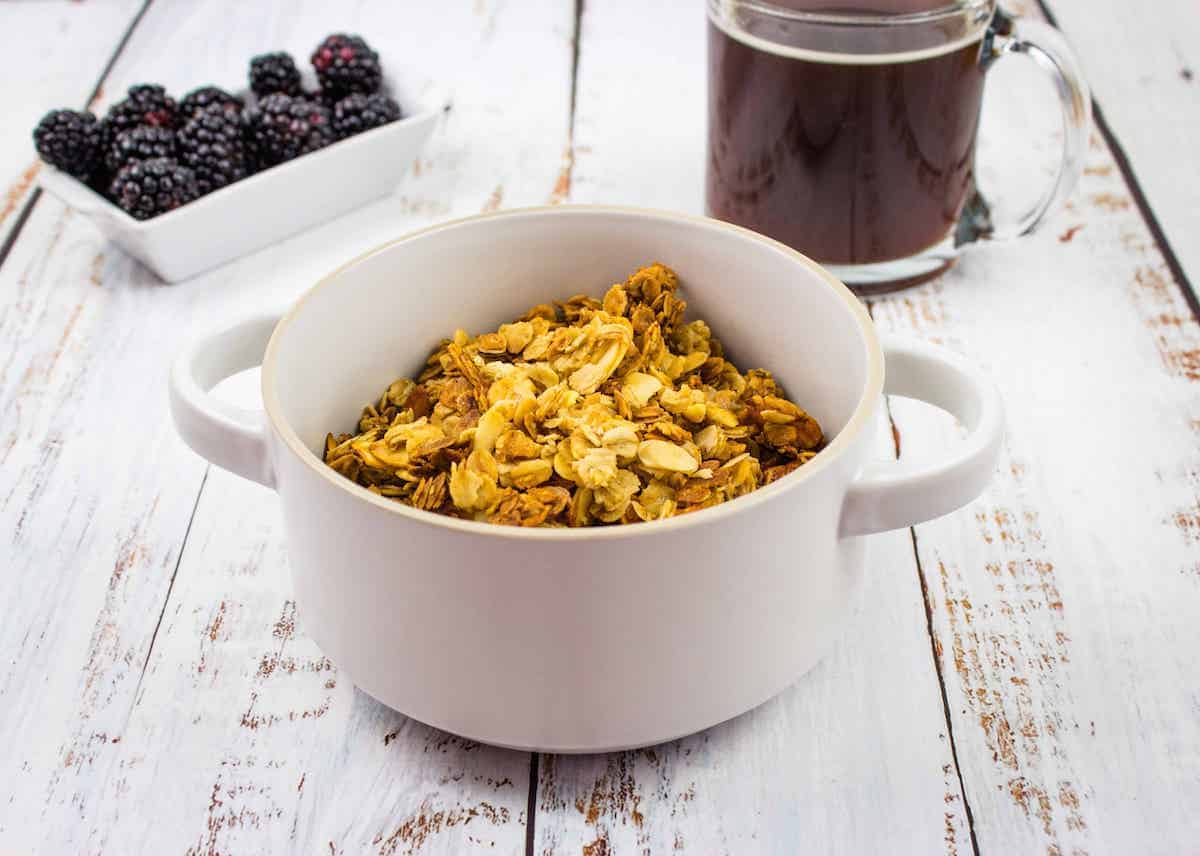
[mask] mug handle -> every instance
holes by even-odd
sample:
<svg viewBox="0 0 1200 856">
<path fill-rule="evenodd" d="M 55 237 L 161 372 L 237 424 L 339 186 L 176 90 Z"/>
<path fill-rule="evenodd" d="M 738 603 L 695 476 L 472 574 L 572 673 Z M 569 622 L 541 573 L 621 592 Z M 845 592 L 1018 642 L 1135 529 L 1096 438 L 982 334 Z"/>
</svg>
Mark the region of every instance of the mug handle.
<svg viewBox="0 0 1200 856">
<path fill-rule="evenodd" d="M 1054 28 L 1038 21 L 1015 18 L 998 8 L 984 40 L 980 61 L 981 66 L 986 72 L 1001 58 L 1012 55 L 1028 57 L 1051 78 L 1061 103 L 1063 118 L 1063 147 L 1059 168 L 1049 189 L 1034 205 L 1008 222 L 994 219 L 989 205 L 976 188 L 965 205 L 955 235 L 955 247 L 981 240 L 1007 240 L 1032 233 L 1070 197 L 1082 174 L 1091 123 L 1091 95 L 1076 59 L 1062 35 Z"/>
<path fill-rule="evenodd" d="M 840 532 L 841 537 L 871 534 L 910 526 L 947 514 L 976 498 L 990 480 L 998 458 L 1003 434 L 1003 415 L 1000 395 L 992 382 L 969 362 L 946 350 L 915 341 L 888 338 L 883 341 L 886 374 L 883 394 L 919 399 L 951 412 L 967 428 L 968 434 L 948 458 L 937 463 L 914 465 L 896 460 L 868 465 L 848 490 L 842 509 Z"/>
<path fill-rule="evenodd" d="M 188 446 L 211 463 L 245 478 L 273 488 L 275 477 L 268 446 L 265 414 L 220 401 L 210 392 L 219 382 L 241 371 L 260 365 L 268 342 L 281 316 L 274 314 L 249 320 L 199 338 L 186 347 L 172 365 L 169 381 L 170 407 L 178 431 Z"/>
</svg>

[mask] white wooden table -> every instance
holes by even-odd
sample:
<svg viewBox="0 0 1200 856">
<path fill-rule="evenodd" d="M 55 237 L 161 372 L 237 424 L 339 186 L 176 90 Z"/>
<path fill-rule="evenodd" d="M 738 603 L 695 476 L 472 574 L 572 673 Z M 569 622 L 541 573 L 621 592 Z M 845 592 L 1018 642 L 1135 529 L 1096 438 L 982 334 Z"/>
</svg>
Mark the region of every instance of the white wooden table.
<svg viewBox="0 0 1200 856">
<path fill-rule="evenodd" d="M 0 853 L 31 853 L 700 853 L 1200 853 L 1200 324 L 1188 277 L 1199 282 L 1200 15 L 1188 0 L 1056 0 L 1010 4 L 1023 15 L 1053 14 L 1079 52 L 1102 112 L 1079 193 L 1048 229 L 1026 242 L 975 250 L 939 282 L 870 304 L 879 327 L 942 342 L 988 367 L 1006 395 L 1010 427 L 1002 463 L 987 494 L 961 513 L 872 541 L 865 601 L 833 654 L 780 697 L 736 721 L 666 746 L 611 756 L 557 757 L 489 749 L 412 722 L 355 691 L 295 622 L 277 503 L 268 491 L 206 466 L 177 439 L 166 410 L 165 368 L 183 338 L 222 319 L 285 303 L 341 260 L 414 227 L 453 216 L 525 204 L 604 201 L 701 211 L 704 123 L 703 12 L 696 3 L 546 0 L 331 4 L 319 0 L 225 3 L 48 0 L 0 5 L 5 104 L 0 141 Z M 408 180 L 394 197 L 182 285 L 164 286 L 52 199 L 37 193 L 29 129 L 50 106 L 110 103 L 132 82 L 159 80 L 178 92 L 208 80 L 236 87 L 248 56 L 267 49 L 306 50 L 335 29 L 364 32 L 396 72 L 435 78 L 452 90 L 455 108 Z M 897 400 L 879 453 L 917 457 L 945 442 L 954 426 L 932 410 Z M 1037 112 L 998 84 L 988 89 L 988 151 L 1050 152 L 1052 139 L 1021 143 Z"/>
</svg>

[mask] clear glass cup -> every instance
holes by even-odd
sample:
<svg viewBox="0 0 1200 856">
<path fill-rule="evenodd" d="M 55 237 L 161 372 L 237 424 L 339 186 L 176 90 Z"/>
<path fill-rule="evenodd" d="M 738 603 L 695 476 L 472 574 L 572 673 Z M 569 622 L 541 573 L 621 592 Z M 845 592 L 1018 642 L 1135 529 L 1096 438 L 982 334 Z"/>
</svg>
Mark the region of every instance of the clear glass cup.
<svg viewBox="0 0 1200 856">
<path fill-rule="evenodd" d="M 1008 17 L 992 0 L 962 0 L 922 12 L 807 11 L 760 0 L 708 0 L 709 72 L 706 202 L 709 215 L 742 225 L 781 240 L 818 261 L 861 294 L 886 291 L 920 283 L 947 269 L 968 242 L 1014 238 L 1032 232 L 1069 197 L 1082 171 L 1090 124 L 1091 97 L 1073 56 L 1056 30 L 1038 22 Z M 974 177 L 975 152 L 985 74 L 995 61 L 1007 55 L 1026 55 L 1050 75 L 1063 106 L 1062 162 L 1050 187 L 1032 207 L 1002 222 L 977 190 Z"/>
</svg>

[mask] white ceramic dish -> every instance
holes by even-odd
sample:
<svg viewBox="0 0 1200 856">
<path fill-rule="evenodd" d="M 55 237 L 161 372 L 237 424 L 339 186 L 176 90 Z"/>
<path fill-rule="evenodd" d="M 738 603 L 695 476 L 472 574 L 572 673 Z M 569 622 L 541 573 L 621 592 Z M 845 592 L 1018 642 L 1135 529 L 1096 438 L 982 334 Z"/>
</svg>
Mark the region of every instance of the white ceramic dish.
<svg viewBox="0 0 1200 856">
<path fill-rule="evenodd" d="M 728 224 L 681 215 L 608 207 L 565 207 L 504 212 L 434 226 L 368 253 L 326 277 L 283 316 L 249 320 L 196 341 L 176 360 L 171 377 L 172 412 L 184 440 L 211 462 L 276 489 L 283 503 L 291 569 L 303 627 L 360 688 L 416 719 L 486 743 L 557 752 L 599 751 L 656 743 L 721 722 L 770 699 L 813 665 L 837 635 L 864 574 L 864 534 L 905 526 L 949 512 L 977 495 L 991 475 L 1001 437 L 1001 406 L 993 385 L 961 359 L 927 345 L 879 342 L 866 310 L 851 293 L 816 264 L 777 242 Z M 813 461 L 772 485 L 721 506 L 665 521 L 606 528 L 529 530 L 463 521 L 427 513 L 376 496 L 325 467 L 320 456 L 326 431 L 351 430 L 362 406 L 399 374 L 416 370 L 439 337 L 456 328 L 488 330 L 539 302 L 583 291 L 596 294 L 652 259 L 675 266 L 693 312 L 711 322 L 739 366 L 767 366 L 835 438 Z M 970 431 L 941 461 L 913 469 L 893 463 L 867 467 L 885 392 L 928 400 L 955 413 Z M 207 393 L 220 379 L 261 362 L 265 416 L 222 404 Z"/>
<path fill-rule="evenodd" d="M 43 165 L 39 182 L 44 189 L 93 221 L 105 236 L 169 282 L 182 280 L 278 241 L 393 192 L 431 134 L 443 109 L 425 108 L 398 121 L 343 140 L 311 154 L 260 172 L 156 218 L 138 221 L 80 181 L 48 165 Z"/>
</svg>

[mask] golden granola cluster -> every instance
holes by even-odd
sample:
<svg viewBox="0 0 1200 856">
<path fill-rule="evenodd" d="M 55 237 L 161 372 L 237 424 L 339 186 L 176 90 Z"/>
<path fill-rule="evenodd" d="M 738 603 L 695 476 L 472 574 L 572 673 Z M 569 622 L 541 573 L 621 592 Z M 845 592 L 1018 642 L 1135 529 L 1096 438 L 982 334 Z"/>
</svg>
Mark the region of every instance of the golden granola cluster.
<svg viewBox="0 0 1200 856">
<path fill-rule="evenodd" d="M 516 321 L 473 338 L 461 329 L 434 351 L 417 380 L 397 380 L 360 417 L 357 434 L 328 435 L 324 459 L 329 466 L 372 491 L 422 509 L 458 517 L 521 526 L 582 526 L 662 519 L 724 502 L 778 479 L 812 458 L 825 442 L 818 422 L 790 401 L 766 370 L 740 371 L 724 358 L 722 345 L 702 319 L 684 323 L 686 303 L 677 296 L 678 278 L 670 268 L 654 263 L 610 288 L 602 301 L 582 295 L 554 305 L 540 304 Z"/>
</svg>

